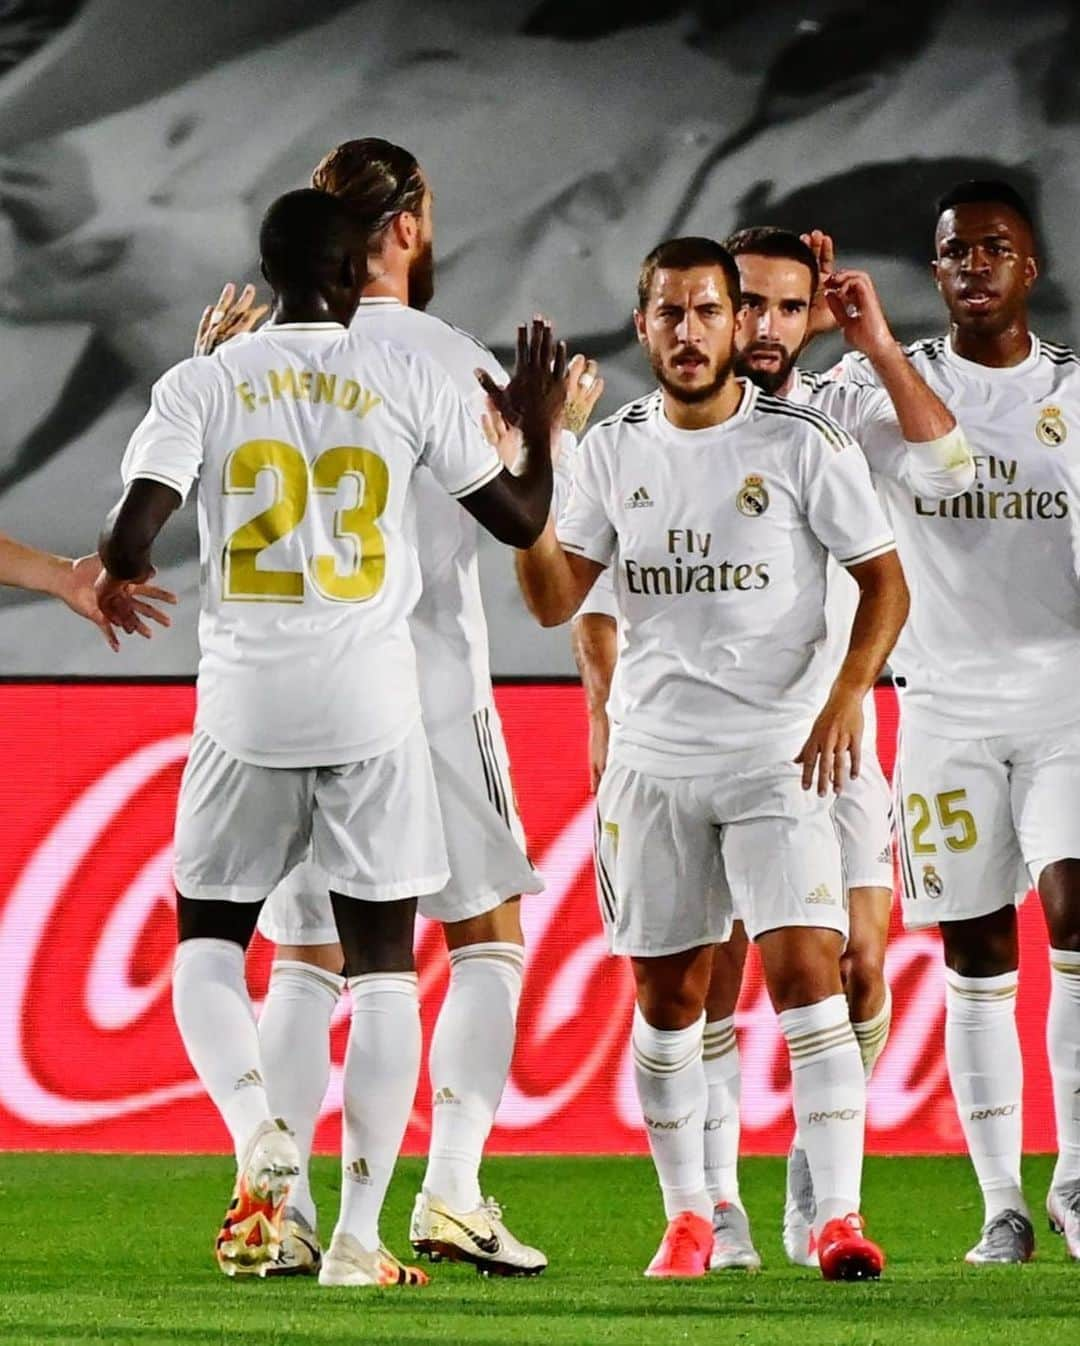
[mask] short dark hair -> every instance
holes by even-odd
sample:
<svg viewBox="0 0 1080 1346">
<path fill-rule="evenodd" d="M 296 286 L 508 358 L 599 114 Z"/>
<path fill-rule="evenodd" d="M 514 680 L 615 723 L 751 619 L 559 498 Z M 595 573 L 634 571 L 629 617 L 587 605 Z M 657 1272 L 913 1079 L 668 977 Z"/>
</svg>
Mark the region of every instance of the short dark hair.
<svg viewBox="0 0 1080 1346">
<path fill-rule="evenodd" d="M 308 188 L 289 192 L 276 199 L 265 212 L 259 232 L 259 248 L 265 276 L 276 291 L 284 288 L 313 289 L 339 276 L 344 262 L 349 257 L 364 257 L 368 241 L 344 203 L 324 192 Z"/>
<path fill-rule="evenodd" d="M 415 155 L 402 147 L 380 138 L 362 138 L 341 143 L 327 154 L 312 174 L 312 186 L 344 201 L 368 234 L 373 235 L 386 226 L 400 212 L 419 214 L 422 206 L 426 184 Z"/>
<path fill-rule="evenodd" d="M 724 247 L 734 257 L 746 254 L 791 260 L 806 266 L 810 273 L 811 281 L 811 297 L 817 291 L 819 280 L 818 265 L 812 249 L 794 232 L 774 226 L 754 226 L 739 230 L 724 241 Z"/>
<path fill-rule="evenodd" d="M 962 204 L 975 203 L 991 203 L 1009 207 L 1025 221 L 1034 234 L 1035 224 L 1033 213 L 1023 195 L 1013 186 L 1004 180 L 992 179 L 973 179 L 959 183 L 943 194 L 936 203 L 938 220 L 944 212 Z"/>
<path fill-rule="evenodd" d="M 667 240 L 656 246 L 644 260 L 640 268 L 638 284 L 638 306 L 642 312 L 646 309 L 654 275 L 658 269 L 682 270 L 704 266 L 717 266 L 723 271 L 733 310 L 741 308 L 741 292 L 738 268 L 732 256 L 720 243 L 708 238 L 691 236 Z"/>
</svg>

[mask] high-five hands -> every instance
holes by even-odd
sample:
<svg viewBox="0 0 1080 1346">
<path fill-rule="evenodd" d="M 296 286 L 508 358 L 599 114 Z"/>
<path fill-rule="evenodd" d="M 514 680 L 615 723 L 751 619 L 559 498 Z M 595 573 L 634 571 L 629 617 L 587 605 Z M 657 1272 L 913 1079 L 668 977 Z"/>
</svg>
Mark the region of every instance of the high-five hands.
<svg viewBox="0 0 1080 1346">
<path fill-rule="evenodd" d="M 171 618 L 156 603 L 177 604 L 176 595 L 168 590 L 148 583 L 153 577 L 153 570 L 139 581 L 118 580 L 105 571 L 97 555 L 89 555 L 73 563 L 73 581 L 70 591 L 61 595 L 73 610 L 95 623 L 112 649 L 117 652 L 120 646 L 116 628 L 127 634 L 137 634 L 146 639 L 151 638 L 152 632 L 144 618 L 166 628 L 171 625 Z"/>
<path fill-rule="evenodd" d="M 561 428 L 566 405 L 568 370 L 566 342 L 555 340 L 550 322 L 537 315 L 530 325 L 523 324 L 518 327 L 516 360 L 513 375 L 504 389 L 499 387 L 486 370 L 476 369 L 476 376 L 498 413 L 507 424 L 520 428 L 526 438 L 541 438 Z"/>
</svg>

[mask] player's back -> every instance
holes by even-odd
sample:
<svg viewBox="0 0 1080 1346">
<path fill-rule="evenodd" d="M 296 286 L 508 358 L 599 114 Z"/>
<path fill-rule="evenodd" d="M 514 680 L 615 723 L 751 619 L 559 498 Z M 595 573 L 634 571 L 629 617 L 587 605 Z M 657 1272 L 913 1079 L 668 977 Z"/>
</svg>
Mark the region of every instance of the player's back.
<svg viewBox="0 0 1080 1346">
<path fill-rule="evenodd" d="M 957 736 L 1051 727 L 1065 718 L 1080 718 L 1074 671 L 1080 633 L 1080 597 L 1074 535 L 1080 453 L 1080 363 L 1070 350 L 1032 338 L 1031 354 L 1016 367 L 989 368 L 958 357 L 944 337 L 915 343 L 906 350 L 915 368 L 955 415 L 970 443 L 977 470 L 972 489 L 950 500 L 926 500 L 888 479 L 877 482 L 894 527 L 912 592 L 912 611 L 891 662 L 907 683 L 908 712 L 933 721 L 940 731 Z M 847 356 L 840 373 L 854 382 L 874 380 L 866 361 Z"/>
<path fill-rule="evenodd" d="M 446 495 L 427 469 L 420 469 L 414 481 L 418 547 L 423 586 L 410 623 L 417 654 L 425 725 L 430 733 L 469 716 L 492 701 L 487 628 L 479 576 L 478 526 L 471 516 Z M 473 371 L 483 367 L 501 384 L 507 376 L 488 349 L 466 333 L 435 316 L 408 307 L 391 298 L 362 299 L 351 328 L 363 336 L 390 340 L 408 349 L 424 352 L 444 370 L 479 422 L 485 398 Z"/>
<path fill-rule="evenodd" d="M 464 409 L 443 374 L 421 356 L 348 333 L 336 324 L 273 325 L 223 346 L 214 356 L 178 365 L 156 385 L 152 409 L 129 445 L 124 476 L 156 476 L 184 492 L 197 473 L 202 580 L 198 724 L 236 756 L 268 765 L 317 765 L 362 760 L 388 750 L 402 740 L 420 715 L 415 660 L 407 619 L 420 590 L 419 568 L 407 511 L 411 478 L 435 422 L 465 441 Z M 452 468 L 439 467 L 446 490 L 468 489 L 468 474 L 487 470 L 491 453 L 475 431 Z"/>
</svg>

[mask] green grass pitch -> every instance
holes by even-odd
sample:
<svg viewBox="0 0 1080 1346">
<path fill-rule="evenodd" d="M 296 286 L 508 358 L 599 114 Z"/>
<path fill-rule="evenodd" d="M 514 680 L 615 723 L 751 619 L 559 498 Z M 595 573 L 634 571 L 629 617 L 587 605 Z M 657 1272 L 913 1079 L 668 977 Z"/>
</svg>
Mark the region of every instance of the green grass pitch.
<svg viewBox="0 0 1080 1346">
<path fill-rule="evenodd" d="M 1037 1261 L 1021 1268 L 968 1268 L 961 1257 L 977 1234 L 982 1203 L 965 1160 L 875 1159 L 867 1163 L 864 1207 L 890 1258 L 885 1279 L 876 1284 L 824 1284 L 816 1274 L 787 1267 L 778 1241 L 783 1178 L 780 1160 L 745 1161 L 743 1191 L 766 1267 L 758 1276 L 725 1272 L 695 1283 L 651 1283 L 640 1276 L 661 1234 L 659 1203 L 649 1163 L 640 1159 L 492 1159 L 485 1166 L 485 1184 L 505 1205 L 509 1226 L 546 1249 L 553 1263 L 543 1277 L 529 1281 L 483 1279 L 464 1266 L 436 1266 L 429 1288 L 409 1291 L 321 1290 L 313 1281 L 229 1282 L 215 1269 L 210 1250 L 232 1178 L 225 1158 L 34 1155 L 0 1155 L 0 1342 L 66 1346 L 99 1341 L 121 1346 L 278 1346 L 287 1343 L 351 1346 L 355 1343 L 504 1343 L 515 1346 L 609 1343 L 708 1343 L 712 1346 L 954 1346 L 1075 1341 L 1080 1310 L 1080 1264 L 1067 1261 L 1061 1241 L 1049 1234 L 1039 1211 Z M 384 1237 L 399 1254 L 407 1252 L 407 1219 L 422 1167 L 411 1159 L 400 1164 L 384 1218 Z M 327 1224 L 332 1223 L 339 1180 L 333 1160 L 318 1160 L 314 1179 Z M 1051 1161 L 1035 1157 L 1025 1166 L 1029 1200 L 1042 1205 Z"/>
</svg>

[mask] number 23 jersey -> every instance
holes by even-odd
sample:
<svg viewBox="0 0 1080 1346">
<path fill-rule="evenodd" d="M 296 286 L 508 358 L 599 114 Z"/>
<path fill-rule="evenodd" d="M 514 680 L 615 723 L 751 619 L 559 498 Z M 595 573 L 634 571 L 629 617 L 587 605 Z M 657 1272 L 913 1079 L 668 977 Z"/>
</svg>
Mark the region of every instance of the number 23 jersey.
<svg viewBox="0 0 1080 1346">
<path fill-rule="evenodd" d="M 132 437 L 121 467 L 125 486 L 139 476 L 164 482 L 185 498 L 197 478 L 201 566 L 197 725 L 235 756 L 259 766 L 314 766 L 360 761 L 388 751 L 402 741 L 421 713 L 415 659 L 407 621 L 421 588 L 410 495 L 412 473 L 422 462 L 449 494 L 461 498 L 493 479 L 502 467 L 447 375 L 425 356 L 327 324 L 275 324 L 225 344 L 211 357 L 184 361 L 155 384 L 150 410 Z"/>
</svg>

